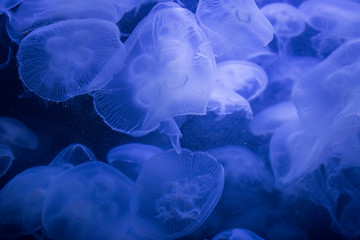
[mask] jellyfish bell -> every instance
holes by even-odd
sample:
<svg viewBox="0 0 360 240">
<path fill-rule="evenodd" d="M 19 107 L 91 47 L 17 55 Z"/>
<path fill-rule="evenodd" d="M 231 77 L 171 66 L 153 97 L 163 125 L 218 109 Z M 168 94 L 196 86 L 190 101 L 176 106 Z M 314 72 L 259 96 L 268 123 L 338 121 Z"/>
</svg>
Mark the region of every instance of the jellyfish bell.
<svg viewBox="0 0 360 240">
<path fill-rule="evenodd" d="M 116 25 L 107 21 L 96 19 L 86 19 L 82 20 L 68 20 L 46 26 L 35 30 L 25 37 L 21 43 L 17 56 L 19 64 L 19 74 L 25 86 L 39 96 L 45 99 L 55 101 L 63 101 L 78 95 L 85 94 L 98 89 L 102 87 L 112 79 L 113 74 L 121 68 L 124 59 L 125 49 L 120 40 L 119 31 Z"/>
<path fill-rule="evenodd" d="M 215 235 L 212 239 L 213 240 L 264 240 L 256 234 L 251 231 L 245 229 L 239 228 L 235 228 L 233 229 L 225 230 Z"/>
<path fill-rule="evenodd" d="M 222 166 L 211 156 L 205 153 L 199 152 L 192 152 L 183 148 L 180 155 L 173 150 L 157 155 L 146 161 L 136 181 L 131 203 L 131 210 L 134 217 L 134 230 L 141 235 L 159 239 L 178 238 L 188 235 L 201 225 L 211 213 L 219 199 L 223 188 L 224 180 L 224 174 Z"/>
<path fill-rule="evenodd" d="M 118 75 L 102 89 L 93 93 L 95 109 L 109 126 L 118 131 L 135 136 L 143 136 L 157 129 L 160 123 L 176 116 L 191 114 L 201 115 L 206 113 L 206 106 L 214 84 L 216 67 L 214 57 L 203 33 L 197 24 L 194 14 L 174 3 L 159 3 L 151 11 L 137 26 L 125 43 L 127 54 L 124 67 Z"/>
</svg>

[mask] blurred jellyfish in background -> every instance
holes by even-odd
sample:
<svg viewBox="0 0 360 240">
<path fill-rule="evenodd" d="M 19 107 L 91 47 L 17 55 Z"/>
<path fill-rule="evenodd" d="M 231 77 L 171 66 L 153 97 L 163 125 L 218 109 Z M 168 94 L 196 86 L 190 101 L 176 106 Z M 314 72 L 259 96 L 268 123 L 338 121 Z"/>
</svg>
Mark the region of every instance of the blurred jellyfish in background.
<svg viewBox="0 0 360 240">
<path fill-rule="evenodd" d="M 6 144 L 8 144 L 24 148 L 35 149 L 38 147 L 39 142 L 38 138 L 34 132 L 32 131 L 22 123 L 19 121 L 15 119 L 7 117 L 0 117 L 0 142 Z"/>
<path fill-rule="evenodd" d="M 248 230 L 244 229 L 236 228 L 237 229 L 226 230 L 219 233 L 215 236 L 214 237 L 212 240 L 262 240 L 264 239 L 260 237 L 254 233 Z"/>
<path fill-rule="evenodd" d="M 4 175 L 10 167 L 14 159 L 15 158 L 13 153 L 11 149 L 7 145 L 1 144 L 0 145 L 0 177 Z"/>
<path fill-rule="evenodd" d="M 243 60 L 248 56 L 269 44 L 273 37 L 274 30 L 269 22 L 260 11 L 253 0 L 247 1 L 241 1 L 231 0 L 227 1 L 217 0 L 200 0 L 196 10 L 196 14 L 202 27 L 207 35 L 214 52 L 217 57 L 224 60 L 236 59 L 237 60 Z"/>
<path fill-rule="evenodd" d="M 144 163 L 150 158 L 164 152 L 163 150 L 155 146 L 151 145 L 136 143 L 131 143 L 129 144 L 121 145 L 113 148 L 108 152 L 107 157 L 107 161 L 110 165 L 114 167 L 120 171 L 132 180 L 136 180 L 137 177 Z"/>
</svg>

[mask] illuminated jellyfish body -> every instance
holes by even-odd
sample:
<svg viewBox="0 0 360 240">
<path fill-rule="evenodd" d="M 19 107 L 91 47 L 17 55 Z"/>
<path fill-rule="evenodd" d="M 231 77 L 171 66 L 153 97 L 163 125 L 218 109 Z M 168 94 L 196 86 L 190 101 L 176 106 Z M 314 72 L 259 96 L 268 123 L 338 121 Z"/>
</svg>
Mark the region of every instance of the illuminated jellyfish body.
<svg viewBox="0 0 360 240">
<path fill-rule="evenodd" d="M 334 0 L 309 0 L 304 2 L 299 6 L 299 10 L 307 23 L 313 28 L 322 32 L 329 34 L 329 35 L 347 39 L 358 38 L 360 37 L 360 30 L 358 27 L 360 23 L 360 4 L 353 1 L 345 0 L 340 1 Z"/>
<path fill-rule="evenodd" d="M 239 228 L 233 228 L 235 229 L 225 230 L 219 233 L 212 238 L 212 240 L 262 240 L 264 239 L 260 237 L 254 233 L 248 230 Z"/>
<path fill-rule="evenodd" d="M 44 206 L 42 218 L 43 224 L 48 236 L 55 240 L 60 239 L 72 239 L 76 240 L 83 239 L 122 239 L 129 226 L 129 196 L 132 189 L 132 182 L 124 175 L 112 167 L 101 162 L 96 161 L 78 165 L 66 171 L 53 181 L 49 187 L 44 200 Z"/>
<path fill-rule="evenodd" d="M 41 218 L 43 206 L 43 199 L 49 185 L 58 175 L 64 171 L 64 169 L 56 167 L 41 166 L 27 169 L 16 176 L 1 189 L 0 194 L 0 235 L 1 237 L 20 234 L 31 234 L 41 228 Z"/>
<path fill-rule="evenodd" d="M 326 160 L 326 147 L 327 141 L 325 136 L 318 135 L 305 129 L 303 125 L 297 120 L 289 121 L 282 125 L 274 134 L 271 139 L 269 150 L 270 161 L 274 174 L 275 180 L 280 187 L 286 187 L 291 186 L 319 167 L 320 164 Z"/>
<path fill-rule="evenodd" d="M 345 43 L 338 48 L 322 62 L 310 71 L 302 76 L 294 85 L 292 93 L 292 101 L 297 108 L 299 117 L 310 130 L 317 132 L 326 134 L 331 126 L 335 116 L 346 106 L 350 96 L 358 90 L 360 86 L 358 80 L 360 69 L 360 40 Z"/>
<path fill-rule="evenodd" d="M 235 111 L 244 110 L 249 118 L 253 115 L 248 101 L 252 100 L 261 94 L 265 89 L 268 82 L 267 75 L 261 67 L 253 63 L 245 61 L 226 61 L 217 65 L 217 77 L 214 89 L 211 95 L 208 107 L 208 111 L 213 111 L 220 117 L 234 112 Z"/>
<path fill-rule="evenodd" d="M 109 126 L 118 131 L 135 136 L 143 136 L 157 128 L 162 121 L 169 121 L 172 117 L 190 114 L 205 114 L 207 104 L 216 78 L 216 69 L 214 57 L 202 31 L 197 25 L 194 14 L 174 3 L 159 3 L 151 11 L 137 26 L 125 43 L 127 55 L 123 69 L 102 89 L 93 93 L 95 108 Z"/>
<path fill-rule="evenodd" d="M 300 14 L 297 8 L 287 3 L 272 3 L 268 4 L 261 8 L 261 11 L 265 17 L 269 20 L 272 25 L 274 29 L 275 35 L 277 39 L 278 50 L 280 55 L 286 54 L 286 48 L 289 43 L 289 40 L 294 37 L 298 36 L 304 32 L 305 28 L 305 23 Z"/>
<path fill-rule="evenodd" d="M 193 152 L 183 149 L 179 156 L 174 149 L 155 156 L 146 161 L 136 181 L 134 193 L 131 201 L 132 205 L 131 207 L 134 218 L 134 231 L 145 236 L 157 239 L 162 239 L 179 238 L 189 234 L 202 224 L 213 210 L 219 199 L 223 188 L 224 180 L 224 174 L 222 166 L 210 155 L 200 152 Z"/>
<path fill-rule="evenodd" d="M 84 145 L 77 143 L 73 143 L 75 144 L 71 144 L 58 153 L 54 159 L 50 162 L 49 166 L 52 166 L 66 168 L 70 168 L 76 165 L 82 164 L 87 162 L 96 161 L 96 158 L 94 154 L 89 148 Z"/>
<path fill-rule="evenodd" d="M 4 13 L 4 11 L 7 15 L 8 13 L 8 11 L 12 8 L 19 4 L 19 3 L 23 1 L 21 0 L 2 0 L 0 3 L 0 15 Z"/>
<path fill-rule="evenodd" d="M 38 136 L 37 138 L 36 134 L 27 127 L 24 124 L 17 120 L 13 118 L 5 117 L 0 117 L 0 143 L 10 144 L 13 145 L 25 148 L 34 149 L 36 149 L 39 143 Z"/>
<path fill-rule="evenodd" d="M 0 177 L 4 175 L 10 167 L 14 159 L 14 155 L 12 151 L 7 145 L 1 144 L 0 145 Z"/>
<path fill-rule="evenodd" d="M 342 38 L 334 36 L 329 35 L 328 33 L 321 32 L 311 37 L 310 41 L 312 48 L 316 51 L 316 55 L 320 58 L 324 58 L 328 56 L 333 51 L 341 45 L 344 41 Z"/>
<path fill-rule="evenodd" d="M 205 32 L 208 36 L 214 52 L 218 57 L 227 56 L 236 56 L 236 59 L 243 59 L 255 50 L 265 46 L 273 39 L 273 28 L 267 19 L 263 16 L 253 0 L 243 0 L 239 1 L 233 0 L 200 0 L 196 12 L 196 14 Z"/>
<path fill-rule="evenodd" d="M 113 148 L 108 152 L 107 157 L 107 162 L 112 166 L 119 170 L 131 179 L 134 180 L 136 179 L 144 163 L 150 158 L 156 155 L 164 152 L 163 150 L 155 146 L 151 145 L 136 143 L 131 143 L 129 144 L 121 145 Z"/>
<path fill-rule="evenodd" d="M 99 89 L 112 79 L 113 74 L 121 68 L 125 51 L 124 47 L 120 40 L 119 31 L 116 25 L 107 21 L 97 19 L 86 19 L 82 20 L 72 20 L 64 21 L 43 27 L 35 30 L 25 37 L 21 43 L 17 56 L 19 64 L 19 74 L 25 86 L 39 96 L 45 99 L 55 101 L 64 101 L 77 95 L 84 94 Z"/>
<path fill-rule="evenodd" d="M 283 102 L 267 108 L 256 115 L 250 124 L 250 128 L 251 132 L 255 135 L 260 135 L 273 134 L 283 124 L 289 121 L 298 119 L 296 107 L 290 102 L 288 100 L 287 102 Z"/>
<path fill-rule="evenodd" d="M 25 0 L 14 10 L 9 12 L 9 20 L 7 24 L 7 32 L 12 40 L 19 44 L 26 34 L 40 27 L 61 21 L 73 19 L 85 19 L 92 18 L 101 19 L 117 23 L 121 18 L 125 12 L 140 4 L 141 0 L 127 0 L 123 1 L 107 0 L 81 0 L 77 1 L 65 0 Z"/>
</svg>

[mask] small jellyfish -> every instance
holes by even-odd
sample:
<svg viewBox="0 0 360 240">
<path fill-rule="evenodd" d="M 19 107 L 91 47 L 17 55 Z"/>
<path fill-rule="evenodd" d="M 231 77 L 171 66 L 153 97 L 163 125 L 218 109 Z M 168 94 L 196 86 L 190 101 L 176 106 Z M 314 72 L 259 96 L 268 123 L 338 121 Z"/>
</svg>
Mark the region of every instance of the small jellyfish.
<svg viewBox="0 0 360 240">
<path fill-rule="evenodd" d="M 58 175 L 64 171 L 62 168 L 45 166 L 38 167 L 34 167 L 26 170 L 17 175 L 1 189 L 0 194 L 0 236 L 8 236 L 22 234 L 31 234 L 40 229 L 42 225 L 41 220 L 44 196 L 45 195 L 49 185 Z"/>
<path fill-rule="evenodd" d="M 235 0 L 200 0 L 196 12 L 199 21 L 205 32 L 208 36 L 215 53 L 219 56 L 230 53 L 234 51 L 241 52 L 237 59 L 245 57 L 247 53 L 243 53 L 253 49 L 257 49 L 266 46 L 272 40 L 274 30 L 270 23 L 263 15 L 258 8 L 253 0 L 243 0 L 239 1 Z"/>
<path fill-rule="evenodd" d="M 360 29 L 359 31 L 360 17 L 359 13 L 360 11 L 360 4 L 352 1 L 346 0 L 309 0 L 303 2 L 299 7 L 299 11 L 307 23 L 313 28 L 329 35 L 346 39 L 352 39 L 360 37 Z"/>
<path fill-rule="evenodd" d="M 82 20 L 72 20 L 64 21 L 43 27 L 35 30 L 25 37 L 21 43 L 17 56 L 19 64 L 19 74 L 25 86 L 39 96 L 45 99 L 55 101 L 64 101 L 77 95 L 84 94 L 99 89 L 112 79 L 113 74 L 121 68 L 124 56 L 125 49 L 120 40 L 119 30 L 115 24 L 107 21 L 97 19 L 86 19 Z"/>
<path fill-rule="evenodd" d="M 0 145 L 0 177 L 2 177 L 7 171 L 10 167 L 14 159 L 14 155 L 11 149 L 7 145 L 1 144 Z"/>
<path fill-rule="evenodd" d="M 288 100 L 287 102 L 283 102 L 270 107 L 264 110 L 257 114 L 251 122 L 249 127 L 253 135 L 261 135 L 272 134 L 277 131 L 279 127 L 286 122 L 298 119 L 296 107 L 290 102 Z"/>
<path fill-rule="evenodd" d="M 49 187 L 44 199 L 44 205 L 42 219 L 43 225 L 49 237 L 55 240 L 71 239 L 76 240 L 121 239 L 128 229 L 130 224 L 129 205 L 129 196 L 132 190 L 132 182 L 124 175 L 112 167 L 104 163 L 95 161 L 82 164 L 69 169 L 53 181 Z"/>
<path fill-rule="evenodd" d="M 142 235 L 158 239 L 162 239 L 179 238 L 188 235 L 201 225 L 211 213 L 218 201 L 222 192 L 224 181 L 224 172 L 222 166 L 211 156 L 205 153 L 199 152 L 192 152 L 183 148 L 180 155 L 173 150 L 154 156 L 146 161 L 136 181 L 131 203 L 132 214 L 134 215 L 134 230 Z"/>
<path fill-rule="evenodd" d="M 225 230 L 219 233 L 212 238 L 212 240 L 265 240 L 256 234 L 248 230 L 240 228 L 233 228 L 235 229 Z"/>
<path fill-rule="evenodd" d="M 262 14 L 269 20 L 273 27 L 275 32 L 275 36 L 277 37 L 277 43 L 280 56 L 286 54 L 286 49 L 288 45 L 291 38 L 298 36 L 304 32 L 305 28 L 305 23 L 300 14 L 297 8 L 287 3 L 270 3 L 261 8 Z"/>
<path fill-rule="evenodd" d="M 66 168 L 70 168 L 76 165 L 82 164 L 87 162 L 96 161 L 96 158 L 94 154 L 89 148 L 84 145 L 77 143 L 73 144 L 71 144 L 59 152 L 54 159 L 50 162 L 49 166 L 61 167 Z"/>
<path fill-rule="evenodd" d="M 198 26 L 194 14 L 174 3 L 159 3 L 151 11 L 137 26 L 125 43 L 127 55 L 123 69 L 102 89 L 93 93 L 95 109 L 109 126 L 118 131 L 135 136 L 143 136 L 157 129 L 160 123 L 176 116 L 191 114 L 202 115 L 206 114 L 206 107 L 215 81 L 216 73 L 215 59 L 202 31 Z"/>
<path fill-rule="evenodd" d="M 36 134 L 27 127 L 24 124 L 17 120 L 12 118 L 6 117 L 0 117 L 0 143 L 10 144 L 21 147 L 26 148 L 32 149 L 36 149 L 39 143 L 38 136 L 37 138 Z"/>
<path fill-rule="evenodd" d="M 164 152 L 163 150 L 155 146 L 151 145 L 136 143 L 131 143 L 129 144 L 121 145 L 113 148 L 108 152 L 107 157 L 107 162 L 112 166 L 119 170 L 131 179 L 134 180 L 136 179 L 144 163 L 150 158 L 156 155 Z"/>
</svg>

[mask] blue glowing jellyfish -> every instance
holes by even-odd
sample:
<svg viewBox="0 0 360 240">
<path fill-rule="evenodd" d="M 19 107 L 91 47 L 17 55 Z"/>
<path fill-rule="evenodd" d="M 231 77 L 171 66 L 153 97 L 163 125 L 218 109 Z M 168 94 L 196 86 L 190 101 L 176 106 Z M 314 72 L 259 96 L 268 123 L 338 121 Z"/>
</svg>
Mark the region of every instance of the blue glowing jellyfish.
<svg viewBox="0 0 360 240">
<path fill-rule="evenodd" d="M 14 159 L 14 155 L 11 149 L 7 145 L 1 144 L 0 145 L 0 177 L 4 175 L 10 167 Z"/>
<path fill-rule="evenodd" d="M 94 154 L 89 148 L 84 145 L 77 143 L 73 143 L 75 144 L 71 144 L 59 152 L 54 159 L 50 162 L 49 166 L 53 166 L 65 168 L 69 168 L 83 163 L 94 161 L 96 161 L 96 158 Z"/>
<path fill-rule="evenodd" d="M 353 1 L 345 0 L 340 1 L 334 0 L 309 0 L 304 2 L 299 6 L 299 10 L 307 23 L 313 28 L 326 33 L 332 36 L 336 36 L 342 38 L 348 39 L 359 38 L 360 36 L 360 31 L 358 27 L 360 21 L 360 17 L 358 13 L 360 12 L 360 4 Z"/>
<path fill-rule="evenodd" d="M 77 95 L 84 94 L 99 89 L 112 79 L 113 74 L 121 68 L 124 57 L 125 51 L 124 47 L 120 40 L 119 30 L 115 24 L 107 21 L 97 19 L 87 19 L 83 20 L 72 20 L 64 21 L 43 27 L 35 30 L 25 37 L 21 43 L 17 56 L 19 64 L 19 74 L 25 86 L 42 98 L 54 101 L 64 101 Z"/>
<path fill-rule="evenodd" d="M 40 229 L 42 225 L 41 218 L 43 207 L 43 200 L 49 185 L 58 175 L 64 171 L 64 169 L 56 167 L 41 166 L 27 169 L 16 176 L 1 189 L 0 194 L 0 236 L 7 236 L 19 234 L 30 234 Z"/>
<path fill-rule="evenodd" d="M 215 53 L 219 56 L 232 54 L 236 52 L 237 59 L 244 59 L 245 56 L 254 49 L 257 49 L 266 46 L 272 40 L 274 31 L 270 23 L 263 15 L 258 8 L 253 0 L 243 0 L 239 1 L 233 0 L 224 1 L 220 0 L 200 0 L 196 12 L 198 18 L 201 25 L 204 29 L 208 36 Z"/>
<path fill-rule="evenodd" d="M 198 26 L 194 14 L 174 3 L 159 3 L 151 11 L 137 26 L 125 43 L 127 54 L 124 67 L 120 73 L 115 76 L 113 80 L 102 89 L 94 93 L 94 102 L 96 110 L 103 118 L 107 124 L 117 131 L 129 134 L 133 136 L 142 136 L 156 129 L 162 121 L 166 121 L 175 116 L 191 114 L 205 114 L 208 101 L 215 81 L 216 71 L 214 56 L 201 29 Z"/>
<path fill-rule="evenodd" d="M 101 162 L 96 161 L 82 164 L 69 169 L 53 181 L 49 187 L 44 200 L 44 206 L 42 218 L 43 224 L 48 236 L 56 240 L 71 239 L 77 240 L 114 239 L 122 239 L 130 224 L 129 217 L 129 197 L 132 190 L 132 182 L 124 175 L 112 167 Z"/>
<path fill-rule="evenodd" d="M 135 183 L 135 190 L 132 199 L 132 212 L 134 215 L 134 228 L 139 234 L 158 239 L 178 238 L 189 234 L 202 224 L 213 210 L 219 199 L 223 188 L 224 180 L 224 174 L 222 166 L 210 155 L 200 152 L 193 152 L 183 149 L 181 154 L 179 155 L 173 150 L 158 155 L 146 161 Z"/>
<path fill-rule="evenodd" d="M 248 230 L 239 228 L 233 228 L 235 229 L 226 230 L 222 231 L 212 238 L 212 240 L 262 240 L 264 239 L 260 237 L 254 233 Z"/>
<path fill-rule="evenodd" d="M 112 166 L 119 170 L 131 179 L 134 180 L 136 179 L 144 163 L 150 158 L 158 154 L 163 153 L 163 150 L 155 146 L 151 145 L 136 143 L 131 143 L 129 144 L 121 145 L 113 148 L 108 152 L 107 157 L 107 162 Z"/>
<path fill-rule="evenodd" d="M 283 102 L 270 107 L 265 109 L 256 115 L 250 124 L 250 128 L 251 132 L 255 135 L 260 135 L 273 134 L 283 124 L 289 121 L 298 119 L 296 107 L 290 102 L 288 100 L 287 102 Z"/>
<path fill-rule="evenodd" d="M 35 149 L 38 147 L 39 142 L 38 138 L 34 132 L 32 131 L 22 123 L 19 121 L 13 118 L 5 117 L 0 117 L 0 143 L 11 144 L 24 148 Z"/>
</svg>

